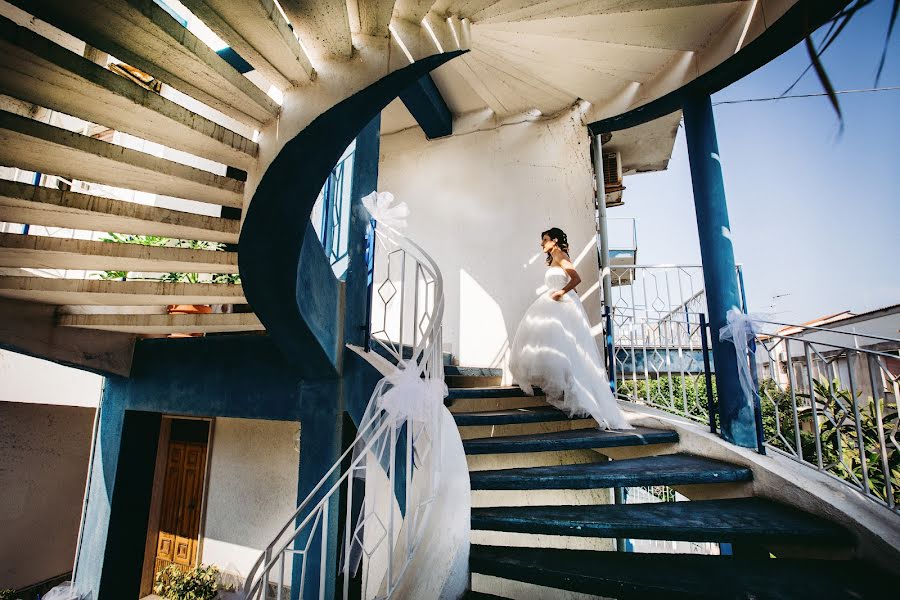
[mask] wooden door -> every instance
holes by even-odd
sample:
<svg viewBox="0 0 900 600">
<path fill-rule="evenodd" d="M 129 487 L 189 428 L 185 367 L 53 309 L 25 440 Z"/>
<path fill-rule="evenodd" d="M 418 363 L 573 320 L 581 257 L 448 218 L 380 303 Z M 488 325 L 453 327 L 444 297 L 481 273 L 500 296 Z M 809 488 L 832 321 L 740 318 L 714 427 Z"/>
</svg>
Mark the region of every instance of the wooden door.
<svg viewBox="0 0 900 600">
<path fill-rule="evenodd" d="M 207 443 L 173 441 L 169 443 L 155 564 L 155 573 L 173 563 L 187 569 L 196 566 L 206 456 L 207 452 Z"/>
</svg>

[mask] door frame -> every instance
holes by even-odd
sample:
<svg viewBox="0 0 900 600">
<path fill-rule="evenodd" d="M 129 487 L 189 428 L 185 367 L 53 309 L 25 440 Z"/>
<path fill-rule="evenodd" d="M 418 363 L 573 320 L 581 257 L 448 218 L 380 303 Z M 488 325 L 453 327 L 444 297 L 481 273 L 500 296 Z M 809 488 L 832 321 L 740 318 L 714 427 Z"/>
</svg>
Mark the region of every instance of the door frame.
<svg viewBox="0 0 900 600">
<path fill-rule="evenodd" d="M 210 464 L 215 422 L 214 418 L 173 415 L 162 415 L 153 479 L 150 508 L 141 577 L 140 596 L 142 598 L 153 593 L 153 588 L 155 577 L 154 569 L 157 547 L 169 445 L 171 438 L 171 428 L 173 420 L 199 420 L 209 422 L 209 429 L 201 495 L 200 520 L 197 543 L 197 565 L 201 564 L 205 526 L 210 475 Z"/>
</svg>

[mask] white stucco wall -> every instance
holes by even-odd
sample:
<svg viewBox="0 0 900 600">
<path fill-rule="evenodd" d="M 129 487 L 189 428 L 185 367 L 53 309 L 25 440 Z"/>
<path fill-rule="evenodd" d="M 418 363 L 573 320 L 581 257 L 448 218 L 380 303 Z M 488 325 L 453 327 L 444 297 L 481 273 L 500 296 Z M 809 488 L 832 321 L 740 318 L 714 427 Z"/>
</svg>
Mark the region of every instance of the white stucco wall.
<svg viewBox="0 0 900 600">
<path fill-rule="evenodd" d="M 52 405 L 20 402 L 0 402 L 0 589 L 26 587 L 71 571 L 74 559 L 88 467 L 95 409 L 89 407 Z M 6 381 L 0 377 L 0 388 L 6 388 Z"/>
<path fill-rule="evenodd" d="M 280 421 L 216 418 L 210 460 L 206 515 L 203 531 L 202 564 L 216 564 L 223 570 L 237 573 L 244 579 L 261 552 L 296 508 L 299 457 L 293 443 L 300 423 Z M 291 578 L 287 572 L 286 583 Z"/>
<path fill-rule="evenodd" d="M 48 361 L 5 350 L 0 350 L 0 402 L 35 403 L 39 404 L 90 407 L 98 407 L 104 381 L 102 376 Z"/>
<path fill-rule="evenodd" d="M 390 191 L 410 206 L 407 234 L 436 260 L 444 276 L 445 294 L 444 342 L 464 366 L 502 366 L 519 321 L 543 284 L 545 264 L 539 245 L 541 231 L 556 225 L 568 234 L 571 255 L 584 282 L 578 288 L 594 326 L 600 319 L 592 171 L 588 136 L 577 109 L 552 120 L 528 121 L 428 142 L 418 127 L 382 137 L 378 190 Z"/>
</svg>

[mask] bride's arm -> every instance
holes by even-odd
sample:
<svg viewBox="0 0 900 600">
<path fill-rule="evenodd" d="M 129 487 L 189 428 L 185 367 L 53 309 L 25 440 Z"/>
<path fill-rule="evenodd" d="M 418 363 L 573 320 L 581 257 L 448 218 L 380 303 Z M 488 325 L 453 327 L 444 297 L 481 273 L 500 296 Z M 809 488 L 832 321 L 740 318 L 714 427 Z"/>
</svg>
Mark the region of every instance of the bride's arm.
<svg viewBox="0 0 900 600">
<path fill-rule="evenodd" d="M 563 289 L 553 293 L 551 297 L 555 300 L 559 300 L 569 292 L 575 289 L 582 281 L 573 264 L 563 253 L 563 256 L 559 258 L 559 264 L 564 270 L 569 277 L 569 281 Z"/>
</svg>

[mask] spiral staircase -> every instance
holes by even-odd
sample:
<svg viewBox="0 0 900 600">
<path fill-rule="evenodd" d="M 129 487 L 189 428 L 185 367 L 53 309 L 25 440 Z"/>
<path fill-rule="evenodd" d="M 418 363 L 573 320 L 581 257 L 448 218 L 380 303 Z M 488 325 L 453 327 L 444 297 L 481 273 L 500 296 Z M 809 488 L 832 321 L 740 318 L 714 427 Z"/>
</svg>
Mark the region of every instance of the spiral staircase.
<svg viewBox="0 0 900 600">
<path fill-rule="evenodd" d="M 657 99 L 715 68 L 774 26 L 798 3 L 781 0 L 500 1 L 408 0 L 256 0 L 245 2 L 216 0 L 13 0 L 0 3 L 0 43 L 5 56 L 0 72 L 0 164 L 5 167 L 0 189 L 0 221 L 10 224 L 0 236 L 0 298 L 8 312 L 23 315 L 9 326 L 5 346 L 123 376 L 129 372 L 130 345 L 137 336 L 189 333 L 250 332 L 265 329 L 249 308 L 241 285 L 233 282 L 238 269 L 237 242 L 243 212 L 260 178 L 282 144 L 324 110 L 388 73 L 438 52 L 467 48 L 470 52 L 433 72 L 433 80 L 459 132 L 522 118 L 538 119 L 579 104 L 588 122 L 615 115 Z M 664 139 L 659 157 L 626 152 L 625 172 L 665 167 L 679 118 L 678 112 L 645 126 L 641 135 Z M 104 232 L 208 242 L 200 246 L 111 244 L 98 241 Z M 385 110 L 381 130 L 386 133 L 417 125 L 411 113 L 397 100 Z M 159 280 L 166 272 L 219 274 L 227 283 L 212 283 L 204 276 L 183 283 Z M 171 314 L 166 305 L 221 305 L 213 314 Z M 148 278 L 97 280 L 97 270 L 149 274 Z M 826 7 L 814 19 L 829 17 L 841 2 L 828 2 Z M 620 144 L 640 144 L 625 133 Z"/>
<path fill-rule="evenodd" d="M 100 280 L 93 272 L 237 274 L 240 228 L 264 173 L 285 145 L 327 110 L 390 74 L 448 50 L 469 50 L 431 74 L 458 133 L 551 115 L 578 106 L 587 125 L 654 105 L 694 81 L 718 81 L 719 68 L 777 29 L 771 52 L 798 38 L 783 25 L 804 7 L 807 27 L 822 23 L 847 2 L 772 0 L 247 0 L 14 0 L 0 3 L 0 167 L 0 222 L 23 226 L 0 234 L 1 345 L 107 373 L 128 375 L 135 337 L 179 333 L 246 333 L 264 330 L 240 283 L 174 282 L 152 279 Z M 835 523 L 756 494 L 755 471 L 746 465 L 689 453 L 681 434 L 638 415 L 633 433 L 599 432 L 590 421 L 570 421 L 538 398 L 525 398 L 518 389 L 498 387 L 495 372 L 450 370 L 450 403 L 468 456 L 473 499 L 470 597 L 545 598 L 633 597 L 834 598 L 879 597 L 890 578 L 854 554 L 855 535 Z M 666 109 L 665 116 L 619 138 L 625 172 L 664 168 L 678 124 L 679 114 Z M 732 543 L 732 556 L 615 553 L 611 540 L 618 538 Z M 669 485 L 692 500 L 643 506 L 615 503 L 611 489 Z M 97 240 L 103 232 L 215 243 L 204 246 L 117 244 Z M 383 134 L 421 124 L 396 100 L 383 111 Z M 167 305 L 219 305 L 227 308 L 208 314 L 168 314 Z M 651 157 L 638 151 L 646 138 L 662 139 L 663 154 Z M 76 232 L 60 238 L 58 229 Z"/>
<path fill-rule="evenodd" d="M 854 556 L 855 539 L 849 530 L 828 520 L 766 497 L 762 487 L 754 491 L 752 468 L 687 452 L 676 431 L 638 425 L 634 431 L 614 432 L 598 431 L 591 419 L 571 420 L 538 397 L 527 397 L 517 388 L 496 386 L 496 374 L 482 373 L 464 383 L 489 387 L 452 387 L 447 401 L 458 425 L 469 462 L 472 497 L 471 598 L 582 598 L 880 598 L 887 591 L 889 576 Z M 732 555 L 681 552 L 618 552 L 615 539 L 708 542 L 730 546 Z M 683 493 L 690 501 L 630 504 L 616 502 L 613 489 L 666 486 Z M 625 410 L 636 420 L 641 410 Z"/>
</svg>

